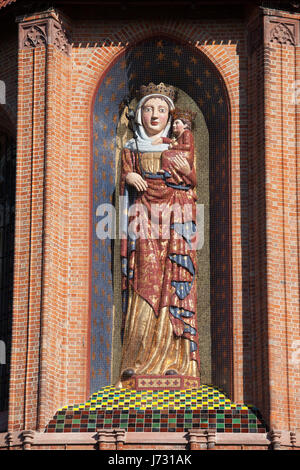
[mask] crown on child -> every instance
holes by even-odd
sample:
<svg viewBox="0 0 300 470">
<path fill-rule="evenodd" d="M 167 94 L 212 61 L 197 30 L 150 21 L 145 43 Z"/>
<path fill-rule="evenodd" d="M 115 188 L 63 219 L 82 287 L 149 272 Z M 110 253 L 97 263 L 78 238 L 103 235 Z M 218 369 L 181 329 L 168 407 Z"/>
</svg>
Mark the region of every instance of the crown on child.
<svg viewBox="0 0 300 470">
<path fill-rule="evenodd" d="M 159 94 L 164 95 L 168 97 L 173 101 L 175 100 L 176 95 L 176 91 L 174 87 L 170 85 L 167 85 L 161 82 L 160 84 L 156 85 L 155 84 L 151 82 L 146 87 L 145 85 L 141 86 L 140 91 L 139 89 L 140 98 L 142 98 L 145 96 L 155 94 Z"/>
<path fill-rule="evenodd" d="M 175 108 L 174 110 L 171 110 L 171 114 L 174 120 L 179 119 L 183 119 L 188 121 L 192 123 L 198 113 L 187 110 L 183 110 L 179 108 Z"/>
</svg>

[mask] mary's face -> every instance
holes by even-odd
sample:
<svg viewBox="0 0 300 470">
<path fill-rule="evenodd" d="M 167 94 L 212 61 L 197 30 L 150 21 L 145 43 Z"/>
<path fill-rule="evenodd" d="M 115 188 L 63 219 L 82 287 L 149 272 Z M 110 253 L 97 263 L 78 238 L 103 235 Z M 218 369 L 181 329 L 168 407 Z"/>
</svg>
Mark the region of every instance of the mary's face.
<svg viewBox="0 0 300 470">
<path fill-rule="evenodd" d="M 150 98 L 143 104 L 141 112 L 142 121 L 146 134 L 150 137 L 154 136 L 162 132 L 165 128 L 167 124 L 169 116 L 169 107 L 165 100 L 157 97 L 155 98 Z"/>
</svg>

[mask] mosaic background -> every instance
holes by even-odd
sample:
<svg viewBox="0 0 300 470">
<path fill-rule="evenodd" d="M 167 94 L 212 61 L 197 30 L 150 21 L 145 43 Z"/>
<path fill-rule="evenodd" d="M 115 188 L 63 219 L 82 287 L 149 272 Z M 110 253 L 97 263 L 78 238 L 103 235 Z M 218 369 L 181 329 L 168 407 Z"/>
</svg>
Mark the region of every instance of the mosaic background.
<svg viewBox="0 0 300 470">
<path fill-rule="evenodd" d="M 206 321 L 210 323 L 210 336 L 205 335 L 205 341 L 209 341 L 211 346 L 211 382 L 230 393 L 231 387 L 232 360 L 231 356 L 232 344 L 231 331 L 230 250 L 229 175 L 228 139 L 228 113 L 227 96 L 220 78 L 211 62 L 191 48 L 166 38 L 153 38 L 137 45 L 131 49 L 112 66 L 102 81 L 95 98 L 93 122 L 93 155 L 92 256 L 91 317 L 91 364 L 90 389 L 92 393 L 112 382 L 114 299 L 118 293 L 113 288 L 114 271 L 117 261 L 114 257 L 114 242 L 108 239 L 99 241 L 96 234 L 96 228 L 100 218 L 96 214 L 98 204 L 116 202 L 116 177 L 117 171 L 115 159 L 117 130 L 120 117 L 120 104 L 127 95 L 131 100 L 141 85 L 151 82 L 171 84 L 190 96 L 202 112 L 209 135 L 209 212 L 210 282 L 210 315 Z"/>
</svg>

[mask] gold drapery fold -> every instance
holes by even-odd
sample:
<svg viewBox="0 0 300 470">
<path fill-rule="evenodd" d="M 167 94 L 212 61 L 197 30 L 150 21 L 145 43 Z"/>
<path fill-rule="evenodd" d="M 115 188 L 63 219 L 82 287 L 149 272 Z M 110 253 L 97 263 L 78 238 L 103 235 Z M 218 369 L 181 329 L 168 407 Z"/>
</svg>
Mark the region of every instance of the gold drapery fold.
<svg viewBox="0 0 300 470">
<path fill-rule="evenodd" d="M 153 310 L 150 305 L 131 288 L 129 298 L 127 318 L 124 334 L 123 347 L 123 354 L 121 368 L 121 373 L 127 369 L 133 369 L 137 375 L 164 375 L 167 370 L 174 369 L 181 375 L 196 377 L 199 376 L 198 371 L 197 362 L 190 359 L 190 343 L 188 339 L 179 338 L 174 335 L 171 323 L 169 317 L 169 307 L 162 308 L 158 317 L 156 317 Z"/>
<path fill-rule="evenodd" d="M 142 165 L 144 170 L 145 171 L 153 173 L 157 173 L 161 168 L 161 152 L 144 152 L 141 156 Z"/>
</svg>

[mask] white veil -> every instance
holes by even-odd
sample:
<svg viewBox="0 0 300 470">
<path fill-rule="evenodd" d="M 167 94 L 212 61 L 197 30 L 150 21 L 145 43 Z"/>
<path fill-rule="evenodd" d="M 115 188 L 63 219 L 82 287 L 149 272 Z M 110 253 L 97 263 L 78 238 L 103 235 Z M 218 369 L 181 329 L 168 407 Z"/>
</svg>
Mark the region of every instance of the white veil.
<svg viewBox="0 0 300 470">
<path fill-rule="evenodd" d="M 167 144 L 152 145 L 152 141 L 153 137 L 149 137 L 146 133 L 143 126 L 141 118 L 141 110 L 144 103 L 150 98 L 164 98 L 167 102 L 171 111 L 175 107 L 173 102 L 168 96 L 160 94 L 152 94 L 143 97 L 139 102 L 136 109 L 135 117 L 135 121 L 137 125 L 137 140 L 138 150 L 142 152 L 152 152 L 156 151 L 161 152 L 169 148 Z M 125 148 L 129 148 L 131 150 L 136 151 L 136 141 L 133 137 L 125 144 Z M 158 136 L 163 137 L 167 137 L 171 124 L 171 116 L 170 114 L 168 122 L 163 132 Z"/>
</svg>

